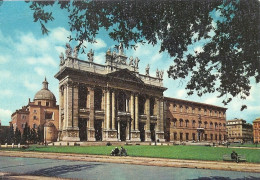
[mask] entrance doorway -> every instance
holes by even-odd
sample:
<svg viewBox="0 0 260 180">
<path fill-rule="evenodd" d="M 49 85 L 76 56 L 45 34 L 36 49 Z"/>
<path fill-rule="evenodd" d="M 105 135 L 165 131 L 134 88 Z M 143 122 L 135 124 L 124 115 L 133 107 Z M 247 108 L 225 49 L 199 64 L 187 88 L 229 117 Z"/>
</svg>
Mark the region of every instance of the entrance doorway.
<svg viewBox="0 0 260 180">
<path fill-rule="evenodd" d="M 86 132 L 87 119 L 83 118 L 79 118 L 78 124 L 79 130 L 79 135 L 80 141 L 86 141 L 87 139 L 87 130 Z"/>
<path fill-rule="evenodd" d="M 122 141 L 126 141 L 126 132 L 127 122 L 125 121 L 120 121 L 120 140 Z"/>
<path fill-rule="evenodd" d="M 95 135 L 96 141 L 102 141 L 102 121 L 98 120 L 95 120 L 94 125 L 95 131 Z"/>
<path fill-rule="evenodd" d="M 151 138 L 152 141 L 155 141 L 155 124 L 150 124 Z"/>
<path fill-rule="evenodd" d="M 145 140 L 145 134 L 144 125 L 146 124 L 142 123 L 139 123 L 139 124 L 140 138 L 143 143 Z"/>
</svg>

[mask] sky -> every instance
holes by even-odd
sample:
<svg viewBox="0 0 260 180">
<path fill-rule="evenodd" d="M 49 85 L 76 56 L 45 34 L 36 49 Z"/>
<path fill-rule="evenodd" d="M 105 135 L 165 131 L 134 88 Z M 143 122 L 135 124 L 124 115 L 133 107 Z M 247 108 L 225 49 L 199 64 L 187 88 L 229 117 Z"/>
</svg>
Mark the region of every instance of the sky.
<svg viewBox="0 0 260 180">
<path fill-rule="evenodd" d="M 68 21 L 66 12 L 61 10 L 55 6 L 51 9 L 53 12 L 55 20 L 46 24 L 50 31 L 48 35 L 41 35 L 40 23 L 33 23 L 33 13 L 26 2 L 4 2 L 0 7 L 0 118 L 2 125 L 8 125 L 11 119 L 11 114 L 17 110 L 28 104 L 28 99 L 33 100 L 34 96 L 42 87 L 42 82 L 46 76 L 49 83 L 49 88 L 54 94 L 59 103 L 58 88 L 58 80 L 53 77 L 59 70 L 59 56 L 61 52 L 65 53 L 65 44 L 69 42 L 67 38 L 71 33 L 69 30 Z M 207 94 L 200 97 L 196 95 L 188 96 L 185 86 L 189 79 L 179 80 L 175 80 L 168 78 L 167 73 L 169 66 L 173 64 L 173 59 L 166 53 L 159 53 L 160 46 L 145 45 L 137 44 L 138 48 L 136 50 L 130 49 L 125 49 L 125 54 L 129 57 L 131 56 L 140 58 L 139 69 L 140 74 L 145 74 L 145 67 L 150 63 L 150 75 L 155 77 L 156 69 L 164 70 L 164 87 L 169 88 L 165 91 L 164 96 L 205 103 L 228 108 L 227 113 L 227 121 L 236 118 L 241 118 L 246 120 L 250 123 L 258 117 L 260 117 L 260 85 L 252 81 L 252 88 L 249 97 L 245 100 L 234 98 L 232 102 L 225 106 L 221 103 L 223 99 L 217 98 L 218 94 Z M 86 43 L 87 51 L 91 49 L 95 50 L 94 62 L 104 64 L 105 60 L 105 53 L 108 48 L 112 48 L 119 43 L 111 40 L 105 30 L 101 30 L 98 35 L 96 44 L 92 44 Z M 204 48 L 202 43 L 198 43 L 189 47 L 189 52 L 200 51 Z M 249 107 L 241 113 L 240 109 L 244 103 Z M 87 56 L 84 54 L 80 54 L 78 59 L 86 60 Z M 76 42 L 71 43 L 72 49 L 76 44 Z M 215 16 L 218 16 L 217 11 Z"/>
</svg>

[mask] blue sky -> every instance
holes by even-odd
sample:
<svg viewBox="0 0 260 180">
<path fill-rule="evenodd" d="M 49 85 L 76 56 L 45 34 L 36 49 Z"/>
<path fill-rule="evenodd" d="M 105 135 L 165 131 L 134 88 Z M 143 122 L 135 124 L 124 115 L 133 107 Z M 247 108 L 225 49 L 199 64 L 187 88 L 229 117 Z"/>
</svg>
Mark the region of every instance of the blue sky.
<svg viewBox="0 0 260 180">
<path fill-rule="evenodd" d="M 55 95 L 58 102 L 58 80 L 53 77 L 59 71 L 59 53 L 65 51 L 65 45 L 68 41 L 67 37 L 70 35 L 66 11 L 62 11 L 55 7 L 51 8 L 54 13 L 55 21 L 47 24 L 47 26 L 51 31 L 48 36 L 41 34 L 40 23 L 33 23 L 33 17 L 32 12 L 29 8 L 27 3 L 23 2 L 4 2 L 0 8 L 0 101 L 0 119 L 3 125 L 7 125 L 11 118 L 11 113 L 27 104 L 29 98 L 33 99 L 36 92 L 42 88 L 42 81 L 46 75 L 49 84 L 49 88 Z M 154 46 L 150 45 L 142 45 L 138 44 L 138 48 L 135 50 L 131 49 L 125 50 L 127 56 L 137 57 L 141 60 L 139 65 L 140 73 L 144 73 L 146 65 L 150 64 L 150 73 L 153 77 L 157 68 L 164 71 L 164 86 L 168 88 L 164 95 L 166 96 L 216 105 L 224 107 L 221 101 L 223 100 L 217 98 L 217 94 L 208 94 L 201 97 L 194 95 L 188 97 L 185 90 L 185 86 L 188 81 L 188 79 L 182 81 L 178 80 L 169 79 L 166 72 L 171 64 L 173 64 L 172 58 L 166 53 L 159 53 L 159 45 Z M 252 86 L 251 95 L 244 101 L 235 98 L 227 107 L 227 120 L 235 118 L 242 118 L 251 123 L 255 118 L 260 117 L 260 84 L 256 84 L 252 80 Z M 96 44 L 90 44 L 86 43 L 87 51 L 92 48 L 95 52 L 94 61 L 100 63 L 104 63 L 105 57 L 105 53 L 109 47 L 114 47 L 117 43 L 108 38 L 106 31 L 101 31 L 98 36 Z M 189 51 L 198 51 L 202 50 L 202 44 L 198 43 L 190 47 Z M 246 103 L 248 108 L 241 112 L 240 109 L 241 105 Z M 87 60 L 87 55 L 79 55 L 79 59 Z M 70 44 L 74 47 L 77 43 Z"/>
</svg>

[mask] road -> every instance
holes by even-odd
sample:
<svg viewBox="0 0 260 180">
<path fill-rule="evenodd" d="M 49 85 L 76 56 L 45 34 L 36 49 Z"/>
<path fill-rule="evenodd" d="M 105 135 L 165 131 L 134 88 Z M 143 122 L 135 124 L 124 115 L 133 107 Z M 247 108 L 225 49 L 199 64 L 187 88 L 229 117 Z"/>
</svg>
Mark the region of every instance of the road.
<svg viewBox="0 0 260 180">
<path fill-rule="evenodd" d="M 121 164 L 113 163 L 91 162 L 78 161 L 62 160 L 46 159 L 30 158 L 12 157 L 8 157 L 0 156 L 0 172 L 8 172 L 23 175 L 41 176 L 65 178 L 90 179 L 130 179 L 141 180 L 150 179 L 162 179 L 160 180 L 175 179 L 181 180 L 184 179 L 198 179 L 198 180 L 207 178 L 212 179 L 237 179 L 235 180 L 248 178 L 249 179 L 260 179 L 260 173 L 237 172 L 213 170 L 197 169 L 181 168 L 165 167 L 149 166 L 139 165 Z"/>
</svg>

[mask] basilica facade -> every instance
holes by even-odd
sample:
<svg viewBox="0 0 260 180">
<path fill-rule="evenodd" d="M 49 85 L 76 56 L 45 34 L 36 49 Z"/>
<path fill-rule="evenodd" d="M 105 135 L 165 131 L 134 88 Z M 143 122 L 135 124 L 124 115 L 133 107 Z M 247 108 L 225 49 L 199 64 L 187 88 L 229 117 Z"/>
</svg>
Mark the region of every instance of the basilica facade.
<svg viewBox="0 0 260 180">
<path fill-rule="evenodd" d="M 156 77 L 152 77 L 149 72 L 150 68 L 148 64 L 144 74 L 139 73 L 139 61 L 138 57 L 127 57 L 121 44 L 119 45 L 118 50 L 113 52 L 109 49 L 106 53 L 105 58 L 106 61 L 104 65 L 95 63 L 94 58 L 94 53 L 91 49 L 88 54 L 88 60 L 82 60 L 78 59 L 78 51 L 76 47 L 72 54 L 72 49 L 68 43 L 64 58 L 63 52 L 60 56 L 60 67 L 59 71 L 55 76 L 59 81 L 59 105 L 59 141 L 124 141 L 141 142 L 139 141 L 149 142 L 157 140 L 161 142 L 168 141 L 181 140 L 180 135 L 175 138 L 173 124 L 178 119 L 186 120 L 181 112 L 171 113 L 170 107 L 180 101 L 164 97 L 163 94 L 166 89 L 163 85 L 163 71 L 157 70 Z M 224 108 L 208 105 L 212 111 L 216 109 L 220 112 L 225 114 L 226 109 Z M 203 133 L 202 126 L 199 130 L 194 127 L 194 132 L 201 132 L 199 136 L 198 140 L 202 140 Z M 218 119 L 214 119 L 218 124 L 220 120 L 222 125 L 225 120 L 225 115 Z M 201 108 L 206 105 L 199 104 L 193 107 Z M 185 102 L 181 106 L 186 107 L 189 102 Z M 220 130 L 223 138 L 225 130 Z M 185 140 L 192 140 L 187 135 Z M 198 122 L 197 116 L 194 116 Z M 185 129 L 184 125 L 181 129 Z M 195 120 L 191 118 L 190 121 Z"/>
</svg>

